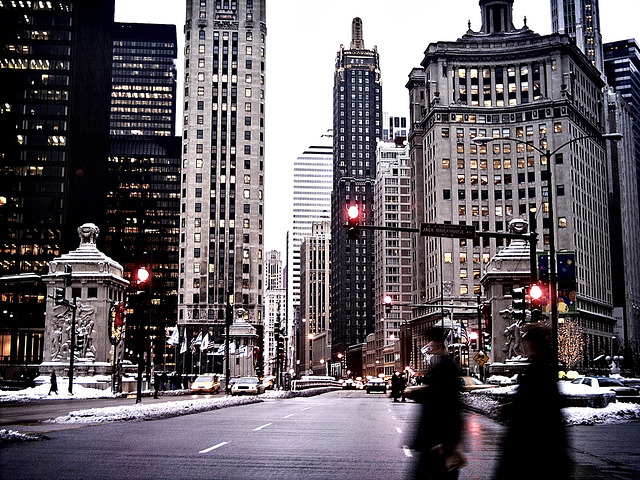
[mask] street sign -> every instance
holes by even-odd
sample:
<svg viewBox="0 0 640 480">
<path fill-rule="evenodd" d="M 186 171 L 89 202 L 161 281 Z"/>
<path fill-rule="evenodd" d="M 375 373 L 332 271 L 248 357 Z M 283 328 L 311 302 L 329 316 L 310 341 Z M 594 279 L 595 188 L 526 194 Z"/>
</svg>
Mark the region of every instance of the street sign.
<svg viewBox="0 0 640 480">
<path fill-rule="evenodd" d="M 478 352 L 473 358 L 473 359 L 479 366 L 483 367 L 485 364 L 489 359 L 483 352 Z"/>
<path fill-rule="evenodd" d="M 475 238 L 476 234 L 474 226 L 470 225 L 439 224 L 434 223 L 421 223 L 420 228 L 420 236 L 434 236 L 452 238 L 467 238 L 471 239 Z"/>
</svg>

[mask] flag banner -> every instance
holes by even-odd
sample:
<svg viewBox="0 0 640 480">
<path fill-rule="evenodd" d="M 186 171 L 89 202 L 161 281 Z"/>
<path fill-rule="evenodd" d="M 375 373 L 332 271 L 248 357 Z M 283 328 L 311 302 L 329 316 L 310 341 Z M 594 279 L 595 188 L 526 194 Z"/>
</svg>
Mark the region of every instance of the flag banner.
<svg viewBox="0 0 640 480">
<path fill-rule="evenodd" d="M 225 351 L 225 345 L 223 344 L 217 348 L 216 355 L 224 355 Z"/>
<path fill-rule="evenodd" d="M 243 357 L 246 356 L 247 352 L 247 347 L 245 346 L 241 346 L 238 351 L 238 355 Z"/>
<path fill-rule="evenodd" d="M 236 347 L 235 342 L 231 342 L 229 345 L 229 353 L 231 354 L 235 354 L 236 352 Z"/>
<path fill-rule="evenodd" d="M 202 343 L 202 332 L 199 332 L 199 333 L 195 340 L 194 341 L 193 345 L 198 346 L 200 346 Z"/>
<path fill-rule="evenodd" d="M 174 346 L 178 345 L 180 343 L 179 340 L 179 334 L 178 327 L 176 326 L 173 331 L 173 332 L 170 337 L 167 341 L 167 344 Z"/>
<path fill-rule="evenodd" d="M 207 350 L 209 346 L 209 333 L 207 332 L 202 339 L 201 344 L 201 349 L 203 350 Z"/>
<path fill-rule="evenodd" d="M 187 350 L 187 335 L 186 330 L 185 332 L 181 346 L 180 353 L 182 354 L 186 352 Z"/>
</svg>

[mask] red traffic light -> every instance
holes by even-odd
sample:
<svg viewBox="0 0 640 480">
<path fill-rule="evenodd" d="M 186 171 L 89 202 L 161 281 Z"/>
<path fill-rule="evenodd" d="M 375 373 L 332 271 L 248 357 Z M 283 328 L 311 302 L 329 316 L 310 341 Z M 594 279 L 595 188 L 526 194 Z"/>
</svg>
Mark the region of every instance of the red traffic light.
<svg viewBox="0 0 640 480">
<path fill-rule="evenodd" d="M 347 211 L 350 223 L 353 221 L 358 219 L 359 215 L 359 207 L 356 205 L 351 205 L 348 209 L 348 211 Z"/>
<path fill-rule="evenodd" d="M 529 291 L 529 295 L 532 300 L 538 300 L 542 297 L 543 293 L 543 292 L 540 286 L 536 284 L 535 284 L 530 287 Z"/>
<path fill-rule="evenodd" d="M 150 275 L 149 271 L 144 267 L 140 267 L 137 271 L 137 284 L 139 285 L 144 283 L 149 279 Z"/>
<path fill-rule="evenodd" d="M 347 209 L 348 217 L 348 239 L 354 240 L 358 238 L 359 231 L 360 213 L 358 205 L 352 205 Z"/>
</svg>

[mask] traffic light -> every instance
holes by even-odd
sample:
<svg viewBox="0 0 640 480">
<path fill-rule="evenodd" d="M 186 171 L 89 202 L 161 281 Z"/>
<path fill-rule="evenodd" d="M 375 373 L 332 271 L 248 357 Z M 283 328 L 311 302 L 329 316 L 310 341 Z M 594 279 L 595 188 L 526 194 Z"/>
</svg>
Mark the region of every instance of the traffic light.
<svg viewBox="0 0 640 480">
<path fill-rule="evenodd" d="M 139 267 L 136 273 L 136 279 L 137 285 L 141 286 L 142 285 L 144 284 L 149 280 L 150 276 L 150 272 L 143 266 Z"/>
<path fill-rule="evenodd" d="M 276 350 L 276 356 L 279 361 L 283 361 L 284 359 L 284 351 L 285 353 L 284 344 L 284 337 L 283 335 L 279 335 L 277 339 Z"/>
<path fill-rule="evenodd" d="M 526 299 L 525 301 L 526 292 L 525 288 L 519 287 L 514 287 L 512 290 L 512 317 L 514 321 L 518 321 L 522 322 L 526 321 Z"/>
<path fill-rule="evenodd" d="M 389 295 L 385 295 L 384 300 L 385 307 L 385 311 L 387 315 L 390 314 L 390 313 L 392 309 L 392 297 Z"/>
<path fill-rule="evenodd" d="M 542 320 L 542 298 L 544 293 L 541 287 L 537 284 L 530 285 L 529 291 L 531 318 L 531 322 L 538 322 Z"/>
<path fill-rule="evenodd" d="M 65 288 L 61 287 L 56 287 L 54 291 L 54 301 L 56 305 L 59 305 L 64 304 L 65 300 Z"/>
<path fill-rule="evenodd" d="M 358 205 L 353 205 L 348 208 L 348 237 L 350 240 L 354 240 L 358 238 L 359 232 L 360 213 Z"/>
<path fill-rule="evenodd" d="M 470 347 L 473 351 L 478 349 L 478 332 L 474 331 L 469 332 Z"/>
<path fill-rule="evenodd" d="M 482 332 L 483 338 L 483 346 L 484 350 L 489 351 L 493 348 L 491 343 L 492 339 L 491 337 L 491 333 L 487 332 Z"/>
</svg>

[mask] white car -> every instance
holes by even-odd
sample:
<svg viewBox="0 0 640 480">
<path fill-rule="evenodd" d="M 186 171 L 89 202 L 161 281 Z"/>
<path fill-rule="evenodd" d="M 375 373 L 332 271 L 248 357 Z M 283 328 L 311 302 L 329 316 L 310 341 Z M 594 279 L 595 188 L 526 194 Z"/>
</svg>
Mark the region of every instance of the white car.
<svg viewBox="0 0 640 480">
<path fill-rule="evenodd" d="M 260 381 L 257 377 L 241 377 L 232 385 L 231 390 L 231 395 L 252 394 L 259 394 L 264 393 L 265 387 Z"/>
</svg>

